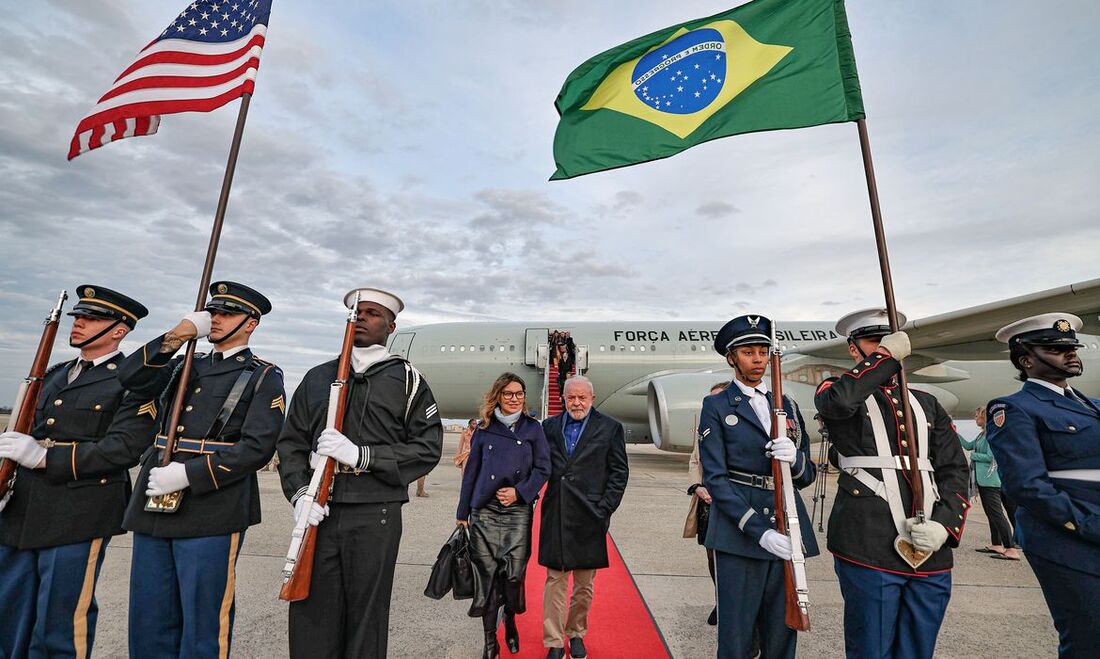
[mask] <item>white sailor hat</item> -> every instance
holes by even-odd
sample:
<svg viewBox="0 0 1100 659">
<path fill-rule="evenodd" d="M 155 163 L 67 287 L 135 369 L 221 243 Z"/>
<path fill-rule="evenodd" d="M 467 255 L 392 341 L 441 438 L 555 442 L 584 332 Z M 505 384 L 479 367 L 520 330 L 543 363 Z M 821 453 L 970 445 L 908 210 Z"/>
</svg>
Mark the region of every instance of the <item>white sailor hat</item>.
<svg viewBox="0 0 1100 659">
<path fill-rule="evenodd" d="M 358 292 L 360 296 L 360 302 L 373 302 L 391 311 L 395 317 L 404 309 L 404 303 L 400 298 L 393 294 L 379 289 L 367 287 L 362 287 L 350 290 L 344 297 L 344 305 L 350 309 L 356 294 Z"/>
<path fill-rule="evenodd" d="M 874 337 L 882 337 L 891 333 L 889 318 L 885 308 L 871 308 L 852 312 L 839 319 L 836 325 L 836 333 L 851 339 Z M 898 310 L 897 314 L 900 329 L 906 322 L 906 316 Z"/>
<path fill-rule="evenodd" d="M 1006 343 L 1011 347 L 1021 344 L 1032 345 L 1057 346 L 1061 345 L 1079 347 L 1083 345 L 1077 340 L 1076 331 L 1082 328 L 1083 322 L 1080 317 L 1070 314 L 1057 312 L 1037 315 L 1017 321 L 1002 328 L 996 332 L 995 337 L 998 341 Z"/>
</svg>

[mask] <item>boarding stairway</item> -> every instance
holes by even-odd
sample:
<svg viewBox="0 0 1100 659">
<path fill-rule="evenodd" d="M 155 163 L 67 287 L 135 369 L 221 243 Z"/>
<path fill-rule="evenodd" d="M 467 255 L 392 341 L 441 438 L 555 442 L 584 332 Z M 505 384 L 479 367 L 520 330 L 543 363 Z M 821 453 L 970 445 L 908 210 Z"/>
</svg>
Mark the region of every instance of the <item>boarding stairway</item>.
<svg viewBox="0 0 1100 659">
<path fill-rule="evenodd" d="M 540 342 L 535 344 L 535 349 L 528 363 L 538 368 L 542 376 L 541 398 L 539 407 L 540 419 L 545 419 L 562 413 L 564 409 L 558 384 L 558 370 L 555 364 L 550 363 L 550 344 Z M 588 345 L 577 345 L 574 365 L 569 375 L 584 374 L 588 367 Z M 541 330 L 538 338 L 545 342 L 547 335 L 547 330 Z M 528 330 L 529 334 L 535 330 Z"/>
</svg>

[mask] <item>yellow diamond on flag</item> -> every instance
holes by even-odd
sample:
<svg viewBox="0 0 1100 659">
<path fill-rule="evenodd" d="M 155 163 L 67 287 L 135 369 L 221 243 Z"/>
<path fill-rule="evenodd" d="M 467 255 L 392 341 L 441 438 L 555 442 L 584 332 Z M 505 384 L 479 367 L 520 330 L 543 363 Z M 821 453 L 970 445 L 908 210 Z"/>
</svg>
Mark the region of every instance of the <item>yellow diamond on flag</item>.
<svg viewBox="0 0 1100 659">
<path fill-rule="evenodd" d="M 719 20 L 691 30 L 681 28 L 665 41 L 639 57 L 619 65 L 604 79 L 581 109 L 589 111 L 608 109 L 641 119 L 667 130 L 683 140 L 751 85 L 769 72 L 794 49 L 788 46 L 764 44 L 755 40 L 737 23 L 731 20 Z"/>
</svg>

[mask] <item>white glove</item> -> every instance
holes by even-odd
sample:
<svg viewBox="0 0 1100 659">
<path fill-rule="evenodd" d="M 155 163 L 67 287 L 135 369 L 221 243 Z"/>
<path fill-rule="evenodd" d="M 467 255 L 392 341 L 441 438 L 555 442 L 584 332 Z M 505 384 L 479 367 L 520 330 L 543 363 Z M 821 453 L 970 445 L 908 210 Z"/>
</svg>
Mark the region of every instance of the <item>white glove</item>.
<svg viewBox="0 0 1100 659">
<path fill-rule="evenodd" d="M 195 326 L 197 333 L 196 338 L 204 338 L 208 336 L 211 330 L 211 314 L 207 311 L 194 311 L 185 315 L 182 320 L 188 321 Z"/>
<path fill-rule="evenodd" d="M 302 497 L 295 503 L 294 510 L 294 517 L 296 525 L 300 520 L 304 511 L 308 516 L 308 526 L 317 526 L 329 513 L 329 508 L 327 505 L 323 507 L 313 501 L 307 512 L 306 506 L 307 502 L 306 498 Z"/>
<path fill-rule="evenodd" d="M 917 524 L 914 519 L 906 520 L 906 528 L 910 534 L 913 546 L 920 551 L 935 552 L 944 545 L 948 537 L 948 532 L 944 525 L 935 521 L 927 521 L 922 524 Z"/>
<path fill-rule="evenodd" d="M 340 432 L 334 429 L 325 429 L 318 438 L 317 453 L 321 455 L 328 456 L 349 467 L 357 468 L 361 457 L 360 448 Z"/>
<path fill-rule="evenodd" d="M 0 512 L 2 512 L 8 503 L 12 495 L 10 488 L 9 491 L 0 501 Z"/>
<path fill-rule="evenodd" d="M 47 450 L 39 445 L 34 438 L 25 434 L 12 431 L 0 434 L 0 458 L 10 459 L 27 468 L 34 469 L 47 457 Z"/>
<path fill-rule="evenodd" d="M 760 546 L 780 559 L 785 560 L 791 560 L 792 556 L 792 543 L 789 537 L 773 529 L 768 529 L 762 536 L 759 542 Z"/>
<path fill-rule="evenodd" d="M 903 330 L 887 335 L 882 338 L 879 345 L 889 351 L 892 357 L 899 361 L 903 360 L 910 355 L 912 351 L 909 337 Z"/>
<path fill-rule="evenodd" d="M 174 462 L 167 466 L 153 468 L 150 472 L 147 488 L 145 492 L 145 496 L 159 496 L 183 490 L 189 486 L 189 482 L 184 463 Z"/>
<path fill-rule="evenodd" d="M 781 437 L 767 443 L 765 446 L 768 456 L 774 459 L 791 464 L 795 462 L 797 455 L 797 449 L 793 441 L 786 437 Z"/>
</svg>

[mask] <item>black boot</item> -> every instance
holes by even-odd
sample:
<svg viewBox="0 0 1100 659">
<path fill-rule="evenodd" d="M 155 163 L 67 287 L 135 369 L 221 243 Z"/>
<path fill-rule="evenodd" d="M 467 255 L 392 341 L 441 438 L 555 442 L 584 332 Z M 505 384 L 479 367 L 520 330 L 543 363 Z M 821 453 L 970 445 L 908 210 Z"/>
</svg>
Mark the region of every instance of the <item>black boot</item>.
<svg viewBox="0 0 1100 659">
<path fill-rule="evenodd" d="M 505 634 L 505 638 L 509 651 L 513 654 L 518 654 L 520 649 L 519 636 L 515 620 L 515 614 L 507 611 L 504 618 Z"/>
<path fill-rule="evenodd" d="M 483 627 L 485 638 L 485 643 L 483 659 L 499 659 L 499 647 L 497 637 L 498 609 L 494 608 L 483 614 Z"/>
</svg>

